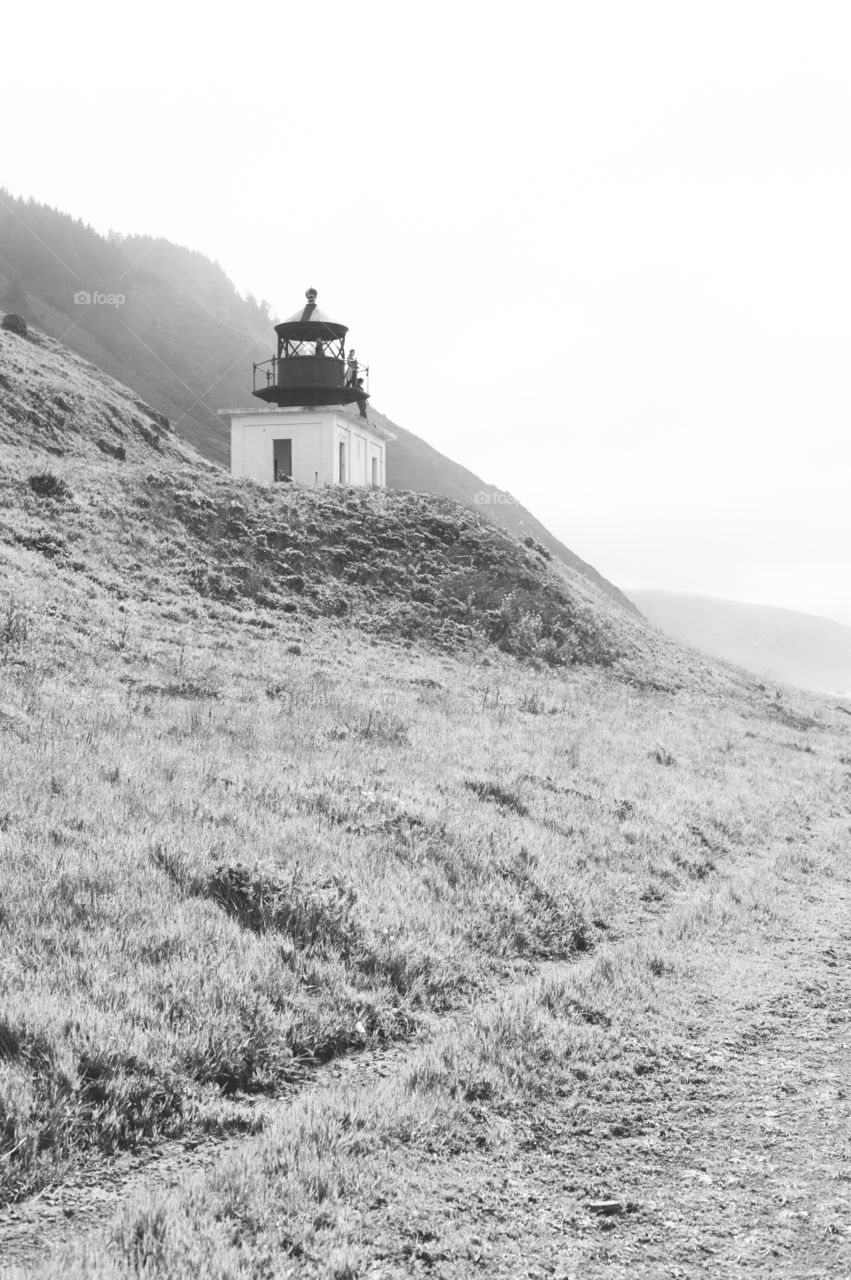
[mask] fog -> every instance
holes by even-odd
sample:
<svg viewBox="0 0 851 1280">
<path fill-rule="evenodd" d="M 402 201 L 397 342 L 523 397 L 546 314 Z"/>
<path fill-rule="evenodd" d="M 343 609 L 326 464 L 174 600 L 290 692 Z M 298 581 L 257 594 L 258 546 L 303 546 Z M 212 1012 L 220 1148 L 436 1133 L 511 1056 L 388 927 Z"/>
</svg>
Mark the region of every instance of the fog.
<svg viewBox="0 0 851 1280">
<path fill-rule="evenodd" d="M 0 180 L 10 191 L 56 205 L 98 228 L 162 235 L 215 257 L 243 290 L 268 299 L 279 317 L 293 312 L 314 285 L 322 308 L 344 320 L 370 372 L 374 405 L 518 498 L 574 550 L 619 584 L 683 590 L 808 610 L 851 623 L 849 296 L 851 289 L 848 10 L 833 3 L 533 3 L 520 6 L 339 4 L 316 6 L 246 3 L 233 9 L 153 4 L 131 12 L 102 3 L 11 9 L 5 16 L 4 128 L 0 145 Z"/>
</svg>

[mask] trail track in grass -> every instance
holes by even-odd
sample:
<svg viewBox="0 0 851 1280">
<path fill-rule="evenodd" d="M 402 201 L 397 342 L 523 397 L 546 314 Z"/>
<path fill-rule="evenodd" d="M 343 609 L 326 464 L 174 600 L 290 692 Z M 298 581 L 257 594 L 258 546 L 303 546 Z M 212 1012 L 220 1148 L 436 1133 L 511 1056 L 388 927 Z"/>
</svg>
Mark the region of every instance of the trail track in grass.
<svg viewBox="0 0 851 1280">
<path fill-rule="evenodd" d="M 787 898 L 752 931 L 710 929 L 693 950 L 693 968 L 670 976 L 672 1002 L 685 1017 L 680 1044 L 660 1058 L 635 1045 L 629 1069 L 608 1078 L 577 1071 L 580 1094 L 567 1104 L 556 1096 L 510 1116 L 511 1141 L 497 1162 L 489 1149 L 428 1150 L 415 1159 L 389 1152 L 395 1194 L 351 1209 L 360 1216 L 358 1275 L 373 1277 L 559 1277 L 563 1280 L 626 1280 L 634 1277 L 755 1276 L 844 1280 L 851 1274 L 851 1101 L 851 872 L 848 816 L 827 819 L 802 837 L 800 851 L 766 850 L 741 874 L 722 877 L 705 892 L 738 901 L 767 883 L 782 881 Z M 87 1276 L 86 1249 L 98 1260 L 102 1229 L 121 1204 L 125 1212 L 172 1187 L 178 1196 L 229 1159 L 250 1159 L 255 1138 L 242 1135 L 201 1143 L 163 1143 L 156 1151 L 127 1156 L 5 1213 L 0 1226 L 1 1275 Z M 324 1065 L 284 1097 L 251 1104 L 250 1112 L 281 1123 L 295 1100 L 331 1087 L 354 1093 L 374 1089 L 421 1053 L 426 1035 L 416 1045 L 398 1044 Z M 278 1276 L 334 1275 L 309 1257 L 282 1258 Z M 514 987 L 545 982 L 567 966 L 546 963 Z M 431 1038 L 451 1036 L 446 1023 L 463 1024 L 464 1013 L 432 1021 Z M 633 948 L 643 940 L 634 937 L 612 947 Z"/>
<path fill-rule="evenodd" d="M 293 1102 L 337 1082 L 352 1085 L 383 1077 L 395 1069 L 412 1052 L 411 1042 L 394 1042 L 370 1046 L 303 1070 L 301 1074 L 287 1082 L 276 1095 L 254 1094 L 236 1096 L 229 1101 L 226 1126 L 218 1132 L 191 1132 L 181 1139 L 160 1141 L 108 1158 L 95 1156 L 63 1182 L 48 1187 L 22 1201 L 0 1208 L 0 1275 L 5 1275 L 10 1267 L 27 1269 L 60 1248 L 104 1227 L 120 1206 L 137 1195 L 172 1186 L 241 1148 L 273 1118 L 282 1116 Z"/>
<path fill-rule="evenodd" d="M 109 1157 L 96 1154 L 66 1178 L 20 1201 L 0 1208 L 0 1277 L 10 1269 L 28 1268 L 106 1226 L 119 1207 L 138 1197 L 181 1183 L 237 1152 L 273 1121 L 282 1121 L 294 1103 L 334 1086 L 352 1089 L 368 1087 L 400 1071 L 419 1049 L 438 1034 L 447 1034 L 447 1023 L 461 1025 L 471 1016 L 469 1006 L 445 1015 L 430 1014 L 414 1038 L 368 1044 L 327 1061 L 303 1066 L 272 1095 L 257 1092 L 230 1097 L 220 1130 L 193 1130 L 177 1140 L 163 1140 Z M 479 1011 L 505 998 L 509 985 L 497 988 L 476 1004 Z M 559 969 L 562 965 L 547 963 L 521 965 L 536 978 Z"/>
<path fill-rule="evenodd" d="M 845 869 L 803 891 L 800 914 L 761 936 L 739 937 L 714 956 L 704 955 L 691 990 L 692 1010 L 687 1049 L 639 1074 L 614 1095 L 587 1085 L 582 1113 L 569 1118 L 557 1103 L 527 1115 L 515 1127 L 515 1151 L 497 1167 L 485 1152 L 433 1160 L 412 1171 L 393 1208 L 365 1227 L 370 1255 L 384 1262 L 365 1273 L 373 1277 L 556 1277 L 560 1280 L 631 1280 L 635 1277 L 740 1280 L 754 1276 L 801 1280 L 848 1280 L 851 1272 L 851 878 L 848 819 L 833 827 L 845 841 Z"/>
</svg>

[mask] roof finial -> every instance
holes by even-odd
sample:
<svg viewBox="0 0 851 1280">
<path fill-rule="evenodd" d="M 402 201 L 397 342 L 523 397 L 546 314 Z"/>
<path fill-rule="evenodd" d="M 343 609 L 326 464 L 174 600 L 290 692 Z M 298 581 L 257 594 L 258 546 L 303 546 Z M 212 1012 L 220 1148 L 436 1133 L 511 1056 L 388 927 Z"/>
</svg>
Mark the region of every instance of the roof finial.
<svg viewBox="0 0 851 1280">
<path fill-rule="evenodd" d="M 317 295 L 317 290 L 314 288 L 308 288 L 306 292 L 306 296 L 307 300 L 311 303 L 315 302 Z"/>
</svg>

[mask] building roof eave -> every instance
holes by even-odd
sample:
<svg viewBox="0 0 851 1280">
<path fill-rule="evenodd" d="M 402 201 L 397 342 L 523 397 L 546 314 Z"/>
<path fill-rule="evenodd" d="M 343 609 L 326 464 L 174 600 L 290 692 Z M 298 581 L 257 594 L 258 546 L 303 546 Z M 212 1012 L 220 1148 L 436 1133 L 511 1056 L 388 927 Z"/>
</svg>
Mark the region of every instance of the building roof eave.
<svg viewBox="0 0 851 1280">
<path fill-rule="evenodd" d="M 332 405 L 319 407 L 303 406 L 272 406 L 260 408 L 253 406 L 244 408 L 218 409 L 217 414 L 223 418 L 244 417 L 266 417 L 274 415 L 283 415 L 331 413 L 348 421 L 351 425 L 370 430 L 373 434 L 384 440 L 396 440 L 396 435 L 369 418 L 364 419 L 357 414 L 346 410 L 345 406 Z"/>
</svg>

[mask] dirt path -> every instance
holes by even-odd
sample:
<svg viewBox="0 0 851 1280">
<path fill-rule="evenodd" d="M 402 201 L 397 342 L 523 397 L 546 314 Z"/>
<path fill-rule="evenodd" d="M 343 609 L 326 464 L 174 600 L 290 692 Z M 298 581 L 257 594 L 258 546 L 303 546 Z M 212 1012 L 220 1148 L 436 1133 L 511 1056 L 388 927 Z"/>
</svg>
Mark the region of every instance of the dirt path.
<svg viewBox="0 0 851 1280">
<path fill-rule="evenodd" d="M 281 1116 L 297 1100 L 341 1080 L 356 1086 L 389 1075 L 413 1052 L 420 1039 L 368 1048 L 307 1070 L 290 1082 L 278 1096 L 248 1095 L 233 1100 L 231 1132 L 189 1136 L 122 1153 L 108 1160 L 98 1156 L 68 1176 L 63 1182 L 0 1210 L 0 1276 L 33 1266 L 63 1246 L 97 1231 L 109 1222 L 119 1207 L 135 1195 L 178 1184 L 240 1148 L 271 1119 Z"/>
<path fill-rule="evenodd" d="M 588 1081 L 581 1111 L 567 1116 L 558 1103 L 516 1120 L 514 1153 L 497 1167 L 486 1152 L 424 1157 L 408 1169 L 395 1202 L 364 1215 L 362 1236 L 369 1261 L 363 1277 L 557 1277 L 574 1280 L 631 1280 L 635 1277 L 781 1277 L 785 1280 L 849 1280 L 851 1274 L 851 863 L 843 876 L 801 876 L 794 909 L 781 923 L 730 943 L 686 982 L 692 1002 L 686 1048 L 645 1074 L 631 1074 L 620 1090 L 597 1093 Z M 178 1184 L 246 1141 L 243 1135 L 201 1144 L 177 1143 L 96 1166 L 67 1184 L 0 1213 L 0 1275 L 10 1267 L 29 1268 L 70 1240 L 78 1241 L 106 1225 L 120 1204 L 145 1191 Z M 413 1049 L 408 1043 L 328 1064 L 281 1099 L 246 1103 L 254 1115 L 281 1113 L 296 1097 L 341 1078 L 364 1085 L 398 1069 Z M 846 818 L 838 828 L 848 839 Z"/>
<path fill-rule="evenodd" d="M 436 1277 L 557 1277 L 561 1280 L 622 1280 L 709 1276 L 716 1280 L 761 1276 L 797 1280 L 851 1279 L 851 894 L 847 877 L 818 884 L 800 906 L 796 929 L 745 940 L 720 956 L 695 985 L 688 1051 L 649 1074 L 634 1077 L 615 1095 L 589 1096 L 580 1118 L 567 1119 L 557 1104 L 518 1125 L 519 1152 L 500 1167 L 478 1153 L 423 1163 L 404 1190 L 399 1209 L 364 1227 L 375 1264 L 363 1274 L 375 1280 L 414 1275 Z"/>
<path fill-rule="evenodd" d="M 469 1016 L 465 1005 L 447 1014 L 424 1014 L 418 1034 L 410 1039 L 371 1045 L 315 1066 L 306 1066 L 273 1097 L 261 1094 L 234 1096 L 230 1101 L 227 1132 L 191 1133 L 179 1139 L 166 1140 L 107 1158 L 97 1154 L 68 1174 L 62 1181 L 16 1203 L 0 1208 L 0 1277 L 22 1275 L 65 1247 L 103 1230 L 121 1206 L 134 1198 L 167 1187 L 176 1187 L 241 1148 L 269 1123 L 282 1117 L 295 1102 L 338 1083 L 355 1089 L 378 1081 L 396 1071 L 428 1040 L 440 1030 Z M 476 998 L 477 1008 L 500 1001 L 515 983 L 528 981 L 532 973 L 544 973 L 558 964 L 518 962 L 511 977 Z"/>
</svg>

